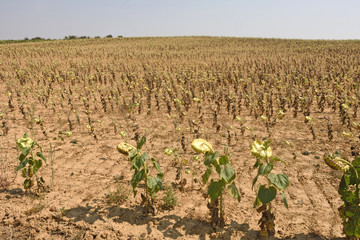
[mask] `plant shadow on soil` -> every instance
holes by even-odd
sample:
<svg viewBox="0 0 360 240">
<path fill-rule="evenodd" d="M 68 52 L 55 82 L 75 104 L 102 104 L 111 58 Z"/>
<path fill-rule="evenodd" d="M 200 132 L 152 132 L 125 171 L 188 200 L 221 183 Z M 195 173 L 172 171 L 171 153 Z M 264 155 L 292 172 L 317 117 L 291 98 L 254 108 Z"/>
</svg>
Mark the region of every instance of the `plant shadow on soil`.
<svg viewBox="0 0 360 240">
<path fill-rule="evenodd" d="M 101 215 L 103 209 L 99 207 L 92 207 L 88 205 L 87 203 L 85 207 L 81 206 L 67 210 L 65 216 L 71 219 L 73 219 L 74 222 L 77 222 L 82 220 L 90 224 L 93 224 L 95 221 L 100 220 L 105 221 Z"/>
<path fill-rule="evenodd" d="M 142 207 L 138 206 L 132 209 L 115 206 L 105 208 L 97 207 L 93 207 L 88 204 L 84 207 L 81 206 L 67 210 L 66 216 L 76 222 L 79 221 L 84 221 L 91 224 L 98 220 L 106 222 L 104 218 L 112 219 L 115 223 L 121 223 L 126 222 L 130 224 L 134 224 L 139 226 L 143 225 L 147 225 L 146 231 L 149 236 L 152 231 L 149 223 L 154 222 L 153 227 L 160 231 L 165 239 L 176 239 L 188 236 L 198 236 L 200 240 L 206 240 L 205 235 L 208 234 L 211 240 L 222 239 L 236 239 L 247 240 L 260 239 L 283 240 L 287 239 L 306 240 L 324 240 L 329 239 L 324 236 L 313 233 L 305 234 L 296 234 L 292 236 L 280 238 L 275 237 L 263 238 L 259 237 L 259 231 L 250 229 L 249 225 L 246 223 L 240 224 L 234 221 L 232 221 L 223 228 L 217 229 L 213 228 L 209 223 L 203 220 L 184 217 L 180 217 L 176 215 L 169 215 L 158 217 L 144 214 L 144 210 Z M 343 240 L 346 238 L 333 238 L 330 240 Z"/>
<path fill-rule="evenodd" d="M 314 234 L 316 233 L 302 234 L 296 234 L 290 237 L 291 236 L 281 238 L 273 237 L 266 237 L 268 238 L 260 237 L 259 235 L 259 231 L 250 230 L 250 231 L 246 233 L 247 234 L 239 239 L 242 240 L 252 240 L 256 239 L 263 240 L 267 239 L 272 240 L 345 240 L 348 238 L 328 238 L 322 235 Z M 229 238 L 215 238 L 218 239 L 231 239 Z"/>
<path fill-rule="evenodd" d="M 9 199 L 14 198 L 20 198 L 24 196 L 25 194 L 25 192 L 20 188 L 15 188 L 13 189 L 9 189 L 11 190 L 7 189 L 1 190 L 0 193 L 6 193 L 5 198 Z"/>
</svg>

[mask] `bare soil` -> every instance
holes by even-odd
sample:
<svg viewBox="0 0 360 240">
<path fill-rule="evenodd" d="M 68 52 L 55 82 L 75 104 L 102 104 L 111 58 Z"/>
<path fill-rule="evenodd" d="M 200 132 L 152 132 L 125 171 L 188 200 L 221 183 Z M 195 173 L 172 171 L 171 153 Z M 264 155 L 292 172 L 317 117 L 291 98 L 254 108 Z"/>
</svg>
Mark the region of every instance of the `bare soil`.
<svg viewBox="0 0 360 240">
<path fill-rule="evenodd" d="M 209 214 L 206 205 L 207 201 L 203 196 L 204 188 L 198 180 L 205 169 L 200 161 L 194 161 L 190 144 L 195 137 L 185 131 L 186 151 L 183 151 L 179 139 L 179 135 L 172 125 L 172 120 L 164 113 L 156 111 L 150 115 L 144 114 L 137 116 L 135 121 L 123 119 L 120 125 L 139 124 L 143 133 L 147 133 L 147 141 L 143 150 L 158 160 L 165 173 L 164 184 L 174 187 L 179 204 L 172 210 L 166 210 L 161 207 L 163 193 L 158 194 L 156 215 L 146 215 L 140 204 L 141 200 L 139 194 L 134 198 L 131 191 L 127 201 L 120 205 L 108 204 L 107 197 L 110 191 L 115 191 L 118 183 L 130 190 L 130 182 L 132 174 L 127 158 L 117 152 L 116 145 L 124 140 L 119 134 L 115 135 L 111 126 L 112 122 L 106 116 L 99 114 L 96 118 L 102 120 L 102 128 L 97 130 L 97 142 L 84 126 L 76 126 L 71 137 L 61 141 L 48 140 L 36 124 L 30 133 L 26 123 L 18 112 L 10 112 L 11 119 L 7 136 L 2 138 L 2 155 L 7 154 L 6 161 L 9 179 L 13 179 L 8 188 L 0 192 L 0 239 L 257 239 L 259 228 L 257 222 L 261 217 L 252 206 L 256 194 L 251 188 L 251 183 L 256 174 L 252 167 L 255 162 L 248 149 L 254 138 L 262 138 L 267 136 L 262 121 L 249 118 L 247 126 L 254 128 L 253 132 L 246 130 L 244 136 L 238 135 L 236 140 L 233 135 L 229 149 L 237 175 L 236 183 L 240 190 L 242 198 L 240 203 L 226 195 L 225 202 L 226 226 L 220 229 L 214 229 L 209 223 Z M 271 137 L 274 154 L 287 162 L 288 166 L 278 164 L 275 169 L 289 175 L 290 183 L 287 193 L 289 209 L 285 208 L 279 198 L 274 205 L 276 218 L 276 233 L 274 239 L 339 239 L 343 238 L 341 222 L 337 209 L 341 204 L 337 189 L 341 173 L 335 172 L 325 165 L 322 159 L 323 153 L 338 150 L 346 150 L 350 147 L 337 135 L 331 143 L 327 139 L 326 131 L 318 122 L 317 140 L 313 141 L 309 130 L 303 121 L 286 116 L 271 131 Z M 40 174 L 51 188 L 49 192 L 37 196 L 25 193 L 22 186 L 23 178 L 12 171 L 17 165 L 17 153 L 15 145 L 15 137 L 20 138 L 23 132 L 29 132 L 31 137 L 41 144 L 48 159 Z M 191 174 L 182 173 L 187 180 L 184 192 L 180 191 L 175 180 L 176 170 L 172 165 L 172 157 L 166 156 L 163 151 L 168 147 L 176 147 L 180 149 L 180 157 L 193 163 L 184 166 L 191 170 Z M 212 132 L 211 119 L 205 119 L 204 130 L 200 136 L 211 142 L 220 152 L 228 142 L 227 135 Z M 56 119 L 52 113 L 43 108 L 42 114 L 48 135 L 55 138 L 59 128 Z M 50 152 L 49 141 L 55 148 L 55 160 L 52 167 L 49 161 Z M 54 171 L 53 186 L 51 186 L 51 167 Z M 128 141 L 135 146 L 135 140 Z M 60 123 L 66 129 L 66 123 Z M 194 116 L 197 109 L 193 109 Z"/>
</svg>

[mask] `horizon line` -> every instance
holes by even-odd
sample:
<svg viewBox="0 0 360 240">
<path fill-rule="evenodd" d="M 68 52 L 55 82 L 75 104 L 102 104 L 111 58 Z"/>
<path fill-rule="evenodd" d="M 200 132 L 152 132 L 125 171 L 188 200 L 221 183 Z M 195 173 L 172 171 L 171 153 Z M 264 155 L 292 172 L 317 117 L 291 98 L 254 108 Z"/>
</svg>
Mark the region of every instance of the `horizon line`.
<svg viewBox="0 0 360 240">
<path fill-rule="evenodd" d="M 62 38 L 50 38 L 37 36 L 31 38 L 27 37 L 19 39 L 0 39 L 0 41 L 32 41 L 37 40 L 41 41 L 60 40 L 65 40 L 96 39 L 100 39 L 123 38 L 169 38 L 184 37 L 182 38 L 191 37 L 199 37 L 228 38 L 251 39 L 259 39 L 280 40 L 297 40 L 320 41 L 359 41 L 360 38 L 308 38 L 286 37 L 264 37 L 242 36 L 237 36 L 215 35 L 156 35 L 150 36 L 152 35 L 134 36 L 126 36 L 122 35 L 112 36 L 112 33 L 105 36 L 97 35 L 93 36 L 79 35 L 74 35 L 70 34 L 65 36 Z M 66 39 L 66 37 L 75 37 L 72 39 Z M 111 36 L 112 37 L 106 37 Z"/>
</svg>

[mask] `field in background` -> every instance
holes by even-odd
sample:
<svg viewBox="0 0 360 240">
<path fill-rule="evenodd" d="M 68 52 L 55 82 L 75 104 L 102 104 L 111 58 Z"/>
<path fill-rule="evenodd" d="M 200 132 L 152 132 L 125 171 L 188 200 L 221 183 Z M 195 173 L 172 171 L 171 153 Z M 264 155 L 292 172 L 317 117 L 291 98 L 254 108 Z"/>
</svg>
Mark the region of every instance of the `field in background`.
<svg viewBox="0 0 360 240">
<path fill-rule="evenodd" d="M 198 37 L 174 37 L 170 38 L 129 38 L 66 40 L 0 45 L 0 148 L 1 177 L 9 181 L 7 188 L 0 191 L 0 239 L 164 239 L 255 239 L 259 230 L 257 223 L 260 216 L 252 206 L 256 193 L 250 189 L 255 172 L 252 167 L 256 161 L 250 152 L 250 144 L 256 139 L 272 139 L 273 152 L 287 162 L 289 166 L 279 165 L 277 169 L 289 176 L 290 186 L 287 191 L 289 207 L 288 211 L 277 198 L 275 209 L 277 231 L 274 239 L 340 239 L 344 237 L 337 209 L 341 204 L 337 189 L 341 174 L 330 169 L 322 160 L 323 153 L 338 151 L 350 158 L 359 154 L 360 63 L 360 41 L 319 41 Z M 172 210 L 163 210 L 161 206 L 163 193 L 158 195 L 158 210 L 155 216 L 146 216 L 142 212 L 140 195 L 134 199 L 130 192 L 128 200 L 121 204 L 109 204 L 107 196 L 120 185 L 129 189 L 132 172 L 127 158 L 117 152 L 116 145 L 123 141 L 133 144 L 144 135 L 148 137 L 144 148 L 149 155 L 156 158 L 165 172 L 164 183 L 174 188 L 179 204 Z M 199 180 L 206 169 L 201 162 L 195 160 L 191 145 L 192 140 L 199 137 L 207 140 L 220 152 L 227 146 L 232 156 L 231 160 L 237 174 L 236 184 L 240 189 L 242 200 L 239 204 L 230 197 L 226 197 L 227 227 L 216 231 L 210 226 L 206 201 L 203 196 L 204 188 Z M 53 183 L 50 192 L 37 197 L 25 195 L 22 186 L 23 178 L 13 171 L 18 164 L 15 140 L 26 132 L 43 146 L 46 158 L 50 159 L 50 153 L 54 152 L 54 162 L 43 166 L 41 173 L 47 184 Z M 179 158 L 185 160 L 183 177 L 187 179 L 184 191 L 180 192 L 174 160 L 163 152 L 170 147 L 179 149 Z M 60 131 L 72 131 L 72 136 L 60 141 L 55 139 Z M 42 125 L 36 123 L 36 119 L 41 119 Z M 51 143 L 55 151 L 49 151 Z"/>
</svg>

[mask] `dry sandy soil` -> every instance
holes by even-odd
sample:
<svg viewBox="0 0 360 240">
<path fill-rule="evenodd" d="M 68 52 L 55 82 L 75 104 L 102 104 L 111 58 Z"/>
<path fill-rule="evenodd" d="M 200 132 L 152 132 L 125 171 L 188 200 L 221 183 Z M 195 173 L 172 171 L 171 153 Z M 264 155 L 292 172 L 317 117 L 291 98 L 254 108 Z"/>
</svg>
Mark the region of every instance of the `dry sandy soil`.
<svg viewBox="0 0 360 240">
<path fill-rule="evenodd" d="M 253 128 L 253 132 L 246 130 L 244 136 L 233 137 L 229 150 L 232 154 L 232 163 L 237 173 L 236 183 L 240 190 L 242 198 L 240 204 L 226 194 L 225 203 L 226 227 L 215 230 L 209 223 L 209 215 L 201 184 L 194 179 L 199 178 L 205 169 L 200 162 L 193 162 L 190 175 L 183 174 L 188 180 L 183 193 L 175 184 L 176 169 L 172 165 L 172 158 L 164 154 L 164 149 L 171 146 L 179 148 L 181 158 L 191 160 L 195 154 L 191 150 L 190 144 L 194 136 L 186 133 L 186 153 L 182 150 L 179 140 L 179 136 L 172 125 L 172 119 L 168 118 L 165 113 L 156 112 L 149 116 L 144 113 L 131 120 L 125 113 L 120 126 L 137 122 L 141 127 L 139 132 L 147 133 L 147 142 L 144 147 L 145 151 L 158 160 L 165 173 L 164 184 L 173 186 L 179 203 L 173 210 L 166 210 L 161 207 L 163 193 L 158 194 L 157 211 L 155 215 L 145 215 L 141 206 L 139 193 L 134 199 L 130 191 L 128 200 L 121 204 L 109 204 L 106 196 L 120 184 L 125 189 L 130 189 L 130 181 L 131 177 L 130 164 L 126 157 L 117 152 L 116 145 L 124 140 L 119 134 L 115 135 L 109 119 L 99 113 L 98 118 L 102 120 L 103 129 L 97 130 L 97 141 L 87 133 L 87 129 L 76 125 L 72 136 L 62 142 L 48 139 L 55 137 L 59 127 L 52 113 L 43 108 L 42 114 L 48 137 L 43 136 L 39 126 L 35 125 L 31 132 L 19 112 L 9 112 L 9 133 L 2 138 L 1 148 L 2 160 L 6 165 L 8 178 L 12 181 L 8 187 L 0 192 L 0 239 L 257 239 L 259 229 L 257 222 L 260 216 L 252 206 L 256 194 L 251 189 L 252 178 L 257 174 L 252 167 L 256 159 L 250 155 L 249 147 L 254 138 L 261 138 L 267 135 L 261 121 L 246 117 L 248 121 L 246 125 Z M 276 236 L 272 239 L 342 239 L 342 225 L 337 209 L 342 204 L 337 190 L 341 173 L 335 172 L 325 165 L 322 159 L 323 154 L 337 149 L 347 152 L 349 147 L 337 134 L 332 142 L 327 141 L 326 130 L 319 121 L 317 132 L 317 140 L 313 141 L 309 130 L 303 122 L 288 115 L 271 130 L 272 147 L 274 154 L 285 160 L 289 166 L 279 164 L 274 168 L 289 175 L 290 183 L 287 193 L 289 209 L 285 208 L 278 198 L 274 204 L 276 219 Z M 46 157 L 50 156 L 49 141 L 55 146 L 55 159 L 52 167 L 49 161 L 40 172 L 50 186 L 53 167 L 54 172 L 53 184 L 49 192 L 36 196 L 25 193 L 22 187 L 23 178 L 12 170 L 18 163 L 14 137 L 19 138 L 25 131 L 43 146 Z M 222 150 L 227 141 L 227 136 L 203 131 L 200 136 L 212 142 L 215 149 Z M 211 119 L 205 119 L 204 129 L 211 129 Z M 66 120 L 61 124 L 66 130 Z M 196 109 L 192 109 L 192 114 L 196 115 Z M 226 124 L 220 117 L 220 123 Z M 135 140 L 128 141 L 135 145 Z"/>
</svg>

